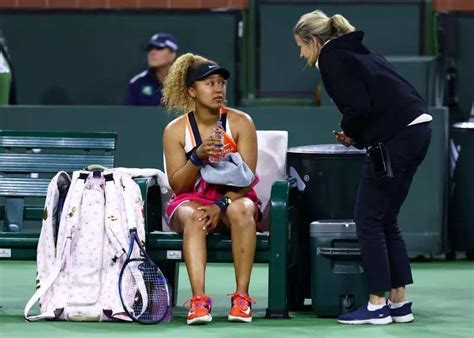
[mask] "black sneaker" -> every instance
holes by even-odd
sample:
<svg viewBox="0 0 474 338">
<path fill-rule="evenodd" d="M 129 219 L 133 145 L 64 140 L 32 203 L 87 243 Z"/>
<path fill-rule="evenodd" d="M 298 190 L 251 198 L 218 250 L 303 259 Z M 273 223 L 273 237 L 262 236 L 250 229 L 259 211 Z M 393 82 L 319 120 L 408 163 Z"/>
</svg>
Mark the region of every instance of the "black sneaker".
<svg viewBox="0 0 474 338">
<path fill-rule="evenodd" d="M 388 306 L 384 305 L 381 309 L 373 311 L 369 311 L 367 307 L 368 304 L 365 304 L 358 309 L 352 312 L 344 314 L 338 317 L 338 322 L 344 324 L 368 324 L 383 325 L 392 323 L 392 318 L 390 314 L 390 310 Z"/>
<path fill-rule="evenodd" d="M 412 303 L 413 302 L 409 302 L 398 308 L 390 308 L 390 314 L 394 322 L 399 323 L 408 323 L 414 321 L 414 317 L 411 309 Z M 390 303 L 388 306 L 390 307 Z"/>
</svg>

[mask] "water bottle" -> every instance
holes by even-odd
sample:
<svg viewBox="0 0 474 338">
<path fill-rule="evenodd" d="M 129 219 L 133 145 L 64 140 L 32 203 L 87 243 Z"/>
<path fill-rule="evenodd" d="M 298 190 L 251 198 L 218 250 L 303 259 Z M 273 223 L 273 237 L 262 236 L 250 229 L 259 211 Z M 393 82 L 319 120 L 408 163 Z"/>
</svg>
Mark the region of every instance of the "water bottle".
<svg viewBox="0 0 474 338">
<path fill-rule="evenodd" d="M 222 128 L 222 123 L 219 119 L 216 124 L 217 125 L 213 128 L 213 132 L 211 136 L 214 140 L 216 140 L 220 141 L 221 145 L 216 145 L 216 148 L 222 148 L 222 144 L 224 140 L 224 131 Z M 209 162 L 213 164 L 216 164 L 220 162 L 222 158 L 222 154 L 217 156 L 209 156 Z"/>
</svg>

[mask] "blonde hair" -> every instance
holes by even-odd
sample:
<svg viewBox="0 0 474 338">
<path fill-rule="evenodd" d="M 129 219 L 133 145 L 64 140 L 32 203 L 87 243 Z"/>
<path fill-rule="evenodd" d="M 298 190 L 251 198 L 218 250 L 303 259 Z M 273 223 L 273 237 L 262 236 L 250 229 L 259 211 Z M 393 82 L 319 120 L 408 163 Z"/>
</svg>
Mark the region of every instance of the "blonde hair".
<svg viewBox="0 0 474 338">
<path fill-rule="evenodd" d="M 329 17 L 323 12 L 319 10 L 315 10 L 315 11 L 307 13 L 301 16 L 299 20 L 294 27 L 293 32 L 294 34 L 299 36 L 304 43 L 309 44 L 313 42 L 315 37 L 322 45 L 332 38 L 338 37 L 347 33 L 354 31 L 355 29 L 343 15 L 336 14 L 331 17 Z"/>
<path fill-rule="evenodd" d="M 194 101 L 188 94 L 188 87 L 186 83 L 186 79 L 189 68 L 195 69 L 204 62 L 208 62 L 211 61 L 201 56 L 190 53 L 186 53 L 178 58 L 176 60 L 170 68 L 169 72 L 164 82 L 163 89 L 163 96 L 162 101 L 168 110 L 172 110 L 184 113 L 194 110 Z"/>
</svg>

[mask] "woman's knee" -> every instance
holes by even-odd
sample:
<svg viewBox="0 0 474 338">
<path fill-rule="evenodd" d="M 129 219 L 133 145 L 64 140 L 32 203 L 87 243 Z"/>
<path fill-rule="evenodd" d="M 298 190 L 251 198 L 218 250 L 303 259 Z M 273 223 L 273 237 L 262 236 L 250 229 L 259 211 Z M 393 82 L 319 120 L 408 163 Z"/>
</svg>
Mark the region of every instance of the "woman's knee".
<svg viewBox="0 0 474 338">
<path fill-rule="evenodd" d="M 204 225 L 204 221 L 200 219 L 200 213 L 195 206 L 182 206 L 178 212 L 176 216 L 178 217 L 178 221 L 180 225 L 181 232 L 191 234 L 199 231 L 202 232 L 202 228 Z"/>
<path fill-rule="evenodd" d="M 183 223 L 183 232 L 186 233 L 203 232 L 204 221 L 199 217 L 200 212 L 196 210 L 185 219 Z"/>
<path fill-rule="evenodd" d="M 242 198 L 232 202 L 229 206 L 226 211 L 226 215 L 228 219 L 231 223 L 246 223 L 250 221 L 254 221 L 255 216 L 256 212 L 256 207 L 254 203 L 249 199 L 245 198 Z"/>
</svg>

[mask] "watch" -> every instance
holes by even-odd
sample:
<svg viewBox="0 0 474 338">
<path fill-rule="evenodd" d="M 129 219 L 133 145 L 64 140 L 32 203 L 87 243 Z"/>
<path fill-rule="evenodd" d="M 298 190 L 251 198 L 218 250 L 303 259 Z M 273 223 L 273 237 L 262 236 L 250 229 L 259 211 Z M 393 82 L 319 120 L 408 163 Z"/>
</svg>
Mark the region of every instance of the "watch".
<svg viewBox="0 0 474 338">
<path fill-rule="evenodd" d="M 225 195 L 221 198 L 225 201 L 226 205 L 226 210 L 227 208 L 232 202 L 231 198 Z"/>
<path fill-rule="evenodd" d="M 220 208 L 222 213 L 224 213 L 228 207 L 232 202 L 232 201 L 229 197 L 224 195 L 225 196 L 223 196 L 215 201 L 214 204 L 215 204 Z"/>
</svg>

